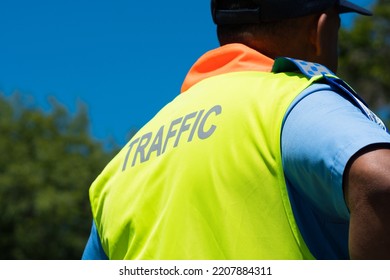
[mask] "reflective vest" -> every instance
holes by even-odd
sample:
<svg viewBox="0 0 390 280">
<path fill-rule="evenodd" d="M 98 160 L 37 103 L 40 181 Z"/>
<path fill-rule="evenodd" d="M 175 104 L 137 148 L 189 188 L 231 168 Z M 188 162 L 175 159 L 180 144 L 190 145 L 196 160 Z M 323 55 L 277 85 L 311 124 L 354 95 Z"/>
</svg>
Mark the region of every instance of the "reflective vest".
<svg viewBox="0 0 390 280">
<path fill-rule="evenodd" d="M 210 77 L 199 82 L 180 95 L 165 107 L 148 123 L 140 130 L 108 165 L 90 188 L 90 196 L 94 220 L 105 252 L 110 259 L 313 259 L 299 231 L 290 205 L 282 165 L 280 138 L 283 119 L 288 108 L 296 96 L 322 76 L 316 76 L 310 80 L 303 75 L 288 73 L 272 73 L 252 71 L 240 71 Z"/>
</svg>

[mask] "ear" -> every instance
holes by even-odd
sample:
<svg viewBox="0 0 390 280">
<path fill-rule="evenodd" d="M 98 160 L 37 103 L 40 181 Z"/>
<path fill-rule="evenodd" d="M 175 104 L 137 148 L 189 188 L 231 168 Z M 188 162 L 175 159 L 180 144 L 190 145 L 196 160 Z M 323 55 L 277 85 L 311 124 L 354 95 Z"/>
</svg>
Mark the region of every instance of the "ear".
<svg viewBox="0 0 390 280">
<path fill-rule="evenodd" d="M 312 47 L 315 56 L 321 56 L 324 46 L 324 39 L 325 26 L 327 19 L 327 15 L 326 13 L 322 13 L 322 14 L 313 18 L 313 21 L 311 26 L 310 35 L 310 43 Z"/>
</svg>

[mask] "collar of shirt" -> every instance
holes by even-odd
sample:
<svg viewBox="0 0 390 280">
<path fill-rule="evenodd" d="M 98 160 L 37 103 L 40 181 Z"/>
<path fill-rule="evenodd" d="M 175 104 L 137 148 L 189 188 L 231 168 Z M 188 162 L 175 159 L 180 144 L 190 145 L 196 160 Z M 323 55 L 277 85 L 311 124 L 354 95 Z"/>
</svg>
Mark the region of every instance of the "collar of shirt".
<svg viewBox="0 0 390 280">
<path fill-rule="evenodd" d="M 184 81 L 181 89 L 181 93 L 186 91 L 195 84 L 207 78 L 214 76 L 231 72 L 246 71 L 253 71 L 270 72 L 274 61 L 270 58 L 242 44 L 229 44 L 210 51 L 206 53 L 201 57 L 198 60 L 191 68 Z"/>
</svg>

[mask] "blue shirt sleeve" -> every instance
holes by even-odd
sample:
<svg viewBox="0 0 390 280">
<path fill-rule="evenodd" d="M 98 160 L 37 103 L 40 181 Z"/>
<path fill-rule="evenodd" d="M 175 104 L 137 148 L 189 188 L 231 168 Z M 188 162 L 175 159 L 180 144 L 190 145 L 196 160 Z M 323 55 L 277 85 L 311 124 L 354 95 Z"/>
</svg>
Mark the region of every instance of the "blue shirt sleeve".
<svg viewBox="0 0 390 280">
<path fill-rule="evenodd" d="M 82 260 L 108 260 L 108 258 L 103 249 L 101 243 L 95 224 L 96 223 L 93 223 L 90 235 L 82 256 Z"/>
<path fill-rule="evenodd" d="M 329 85 L 322 84 L 314 84 L 302 93 L 291 106 L 286 116 L 282 133 L 282 159 L 291 202 L 298 225 L 305 240 L 315 257 L 324 259 L 343 258 L 348 258 L 347 239 L 348 235 L 349 212 L 344 200 L 343 189 L 343 176 L 345 168 L 350 158 L 361 149 L 369 145 L 379 143 L 390 143 L 390 135 L 377 124 L 367 118 L 362 111 L 341 94 L 334 92 Z"/>
</svg>

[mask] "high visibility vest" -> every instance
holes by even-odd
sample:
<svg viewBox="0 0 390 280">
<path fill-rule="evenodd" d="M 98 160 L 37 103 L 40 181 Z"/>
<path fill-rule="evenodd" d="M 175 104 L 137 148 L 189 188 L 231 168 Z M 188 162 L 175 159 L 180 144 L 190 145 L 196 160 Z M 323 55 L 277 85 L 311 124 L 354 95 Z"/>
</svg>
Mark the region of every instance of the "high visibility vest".
<svg viewBox="0 0 390 280">
<path fill-rule="evenodd" d="M 218 75 L 201 81 L 190 88 L 167 105 L 148 123 L 140 130 L 108 165 L 90 188 L 90 194 L 93 216 L 104 250 L 110 259 L 237 259 L 314 259 L 300 233 L 292 211 L 287 191 L 282 164 L 280 139 L 283 119 L 290 104 L 303 90 L 322 77 L 318 75 L 311 79 L 296 73 L 271 73 L 251 71 L 244 71 Z"/>
</svg>

